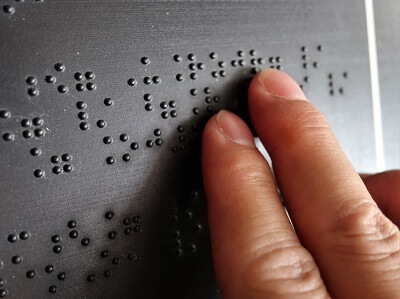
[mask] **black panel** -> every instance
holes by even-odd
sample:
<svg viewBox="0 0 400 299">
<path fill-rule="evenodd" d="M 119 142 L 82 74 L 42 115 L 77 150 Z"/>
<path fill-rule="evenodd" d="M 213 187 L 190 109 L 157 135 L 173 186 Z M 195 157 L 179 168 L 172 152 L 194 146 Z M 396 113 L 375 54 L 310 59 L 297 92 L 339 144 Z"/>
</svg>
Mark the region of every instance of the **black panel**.
<svg viewBox="0 0 400 299">
<path fill-rule="evenodd" d="M 0 165 L 2 173 L 0 179 L 0 277 L 4 279 L 0 289 L 10 298 L 44 298 L 56 296 L 64 298 L 209 298 L 218 295 L 212 268 L 206 214 L 206 204 L 202 187 L 199 153 L 202 126 L 212 114 L 223 108 L 243 112 L 246 85 L 256 72 L 265 67 L 283 68 L 297 79 L 313 102 L 326 114 L 347 154 L 359 170 L 374 170 L 375 157 L 364 1 L 290 1 L 242 1 L 180 2 L 73 0 L 61 1 L 3 1 L 0 16 L 0 81 L 1 87 L 0 114 Z"/>
</svg>

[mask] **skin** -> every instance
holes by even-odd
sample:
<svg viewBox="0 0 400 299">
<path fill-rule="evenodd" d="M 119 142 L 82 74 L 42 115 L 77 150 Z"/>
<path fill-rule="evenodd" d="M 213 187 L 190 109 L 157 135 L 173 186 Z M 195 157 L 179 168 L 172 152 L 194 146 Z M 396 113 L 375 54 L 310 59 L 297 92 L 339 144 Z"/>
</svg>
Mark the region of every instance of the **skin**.
<svg viewBox="0 0 400 299">
<path fill-rule="evenodd" d="M 290 76 L 282 72 L 270 69 L 262 72 L 253 79 L 249 91 L 249 110 L 252 122 L 272 160 L 275 178 L 268 164 L 254 145 L 252 134 L 246 124 L 237 116 L 229 112 L 222 111 L 208 121 L 203 134 L 202 161 L 204 181 L 207 198 L 213 257 L 218 282 L 224 298 L 400 298 L 400 233 L 398 227 L 400 223 L 400 171 L 394 171 L 373 175 L 359 175 L 343 152 L 324 116 L 308 101 L 300 88 Z M 292 226 L 278 197 L 276 182 L 282 195 L 292 222 Z"/>
</svg>

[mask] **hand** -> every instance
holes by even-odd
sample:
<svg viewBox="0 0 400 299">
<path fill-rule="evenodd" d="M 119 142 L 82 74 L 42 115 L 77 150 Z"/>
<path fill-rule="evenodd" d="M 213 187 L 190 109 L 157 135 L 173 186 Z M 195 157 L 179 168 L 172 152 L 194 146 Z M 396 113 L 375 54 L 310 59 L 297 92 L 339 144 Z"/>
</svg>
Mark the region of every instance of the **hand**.
<svg viewBox="0 0 400 299">
<path fill-rule="evenodd" d="M 400 223 L 400 172 L 392 172 L 370 176 L 364 176 L 365 184 L 344 154 L 325 118 L 306 98 L 299 86 L 287 74 L 274 70 L 266 70 L 253 79 L 249 92 L 249 109 L 252 122 L 272 160 L 275 177 L 294 227 L 293 229 L 278 196 L 274 178 L 267 163 L 254 145 L 252 134 L 244 122 L 234 114 L 222 111 L 207 122 L 203 137 L 202 162 L 204 180 L 207 198 L 213 257 L 218 282 L 224 298 L 352 298 L 400 298 L 400 233 L 398 227 Z"/>
</svg>

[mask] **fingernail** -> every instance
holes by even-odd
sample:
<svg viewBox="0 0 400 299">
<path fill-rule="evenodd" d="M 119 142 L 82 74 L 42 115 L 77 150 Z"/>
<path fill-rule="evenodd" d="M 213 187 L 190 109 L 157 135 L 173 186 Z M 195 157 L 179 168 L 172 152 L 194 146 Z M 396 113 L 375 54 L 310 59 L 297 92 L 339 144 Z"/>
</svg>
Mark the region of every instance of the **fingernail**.
<svg viewBox="0 0 400 299">
<path fill-rule="evenodd" d="M 227 138 L 236 143 L 242 145 L 247 146 L 254 147 L 254 141 L 253 136 L 250 130 L 246 125 L 239 117 L 232 113 L 222 110 L 217 114 L 216 119 L 222 132 Z"/>
<path fill-rule="evenodd" d="M 263 71 L 258 75 L 258 80 L 261 85 L 265 90 L 269 94 L 287 99 L 296 99 L 307 100 L 307 99 L 302 90 L 295 80 L 285 73 L 278 70 L 272 69 L 267 69 Z"/>
</svg>

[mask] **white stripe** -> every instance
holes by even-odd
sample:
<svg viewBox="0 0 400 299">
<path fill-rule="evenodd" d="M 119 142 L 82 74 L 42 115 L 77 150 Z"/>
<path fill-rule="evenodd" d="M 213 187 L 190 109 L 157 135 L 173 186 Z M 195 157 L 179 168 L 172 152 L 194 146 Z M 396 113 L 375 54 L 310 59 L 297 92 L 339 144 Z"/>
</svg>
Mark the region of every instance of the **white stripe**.
<svg viewBox="0 0 400 299">
<path fill-rule="evenodd" d="M 384 145 L 383 138 L 382 119 L 380 94 L 379 77 L 378 65 L 377 50 L 375 28 L 374 11 L 373 0 L 365 0 L 366 14 L 367 29 L 368 39 L 369 55 L 370 69 L 371 83 L 372 99 L 373 109 L 374 125 L 375 141 L 376 161 L 376 165 L 377 171 L 383 171 L 385 168 Z"/>
</svg>

